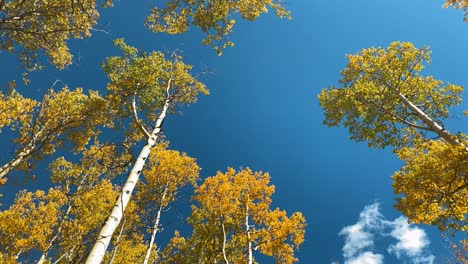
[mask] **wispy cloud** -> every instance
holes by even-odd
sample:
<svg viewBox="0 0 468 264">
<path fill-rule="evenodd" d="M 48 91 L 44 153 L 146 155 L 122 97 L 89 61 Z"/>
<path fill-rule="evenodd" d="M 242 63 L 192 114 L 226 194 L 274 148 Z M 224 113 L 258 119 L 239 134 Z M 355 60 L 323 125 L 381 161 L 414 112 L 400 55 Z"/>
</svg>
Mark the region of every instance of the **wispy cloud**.
<svg viewBox="0 0 468 264">
<path fill-rule="evenodd" d="M 380 212 L 380 203 L 375 203 L 365 207 L 360 214 L 359 219 L 354 225 L 348 226 L 342 229 L 339 234 L 345 236 L 345 244 L 343 248 L 343 255 L 345 264 L 379 264 L 383 263 L 384 255 L 372 252 L 375 246 L 374 240 L 378 237 L 393 237 L 398 241 L 394 244 L 390 245 L 387 249 L 388 252 L 395 255 L 398 259 L 405 259 L 417 264 L 432 264 L 434 261 L 434 256 L 428 253 L 427 247 L 430 242 L 425 232 L 421 229 L 408 223 L 406 217 L 400 217 L 392 221 L 387 221 Z"/>
<path fill-rule="evenodd" d="M 435 257 L 426 253 L 426 247 L 429 246 L 430 242 L 425 232 L 421 229 L 413 225 L 408 224 L 407 220 L 408 219 L 402 216 L 389 223 L 388 224 L 392 227 L 391 236 L 398 240 L 397 244 L 390 245 L 387 252 L 393 253 L 400 259 L 404 256 L 409 257 L 413 263 L 433 263 Z"/>
<path fill-rule="evenodd" d="M 356 224 L 343 228 L 339 234 L 346 236 L 343 252 L 346 264 L 351 263 L 356 264 L 358 263 L 382 263 L 383 256 L 375 257 L 373 253 L 365 250 L 374 247 L 374 230 L 379 230 L 381 226 L 382 216 L 379 211 L 379 204 L 376 203 L 365 207 L 363 211 L 360 214 L 359 220 Z M 364 259 L 369 261 L 364 262 Z"/>
<path fill-rule="evenodd" d="M 371 252 L 367 251 L 368 252 L 364 252 L 354 258 L 352 258 L 346 261 L 345 263 L 350 264 L 379 264 L 383 263 L 383 255 L 379 254 L 375 254 Z"/>
</svg>

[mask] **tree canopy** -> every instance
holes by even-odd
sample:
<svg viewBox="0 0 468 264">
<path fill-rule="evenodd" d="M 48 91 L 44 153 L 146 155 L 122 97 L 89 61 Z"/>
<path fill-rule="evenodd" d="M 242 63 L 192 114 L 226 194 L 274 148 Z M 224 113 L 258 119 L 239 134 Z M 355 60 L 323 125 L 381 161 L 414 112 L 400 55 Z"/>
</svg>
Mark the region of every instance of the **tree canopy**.
<svg viewBox="0 0 468 264">
<path fill-rule="evenodd" d="M 442 82 L 431 76 L 425 76 L 420 73 L 426 64 L 430 62 L 430 52 L 428 48 L 415 48 L 412 43 L 393 42 L 388 48 L 373 48 L 364 49 L 356 54 L 347 55 L 348 63 L 345 69 L 341 72 L 340 87 L 331 86 L 323 90 L 318 97 L 325 114 L 324 124 L 331 126 L 337 126 L 341 124 L 348 129 L 351 139 L 358 141 L 367 141 L 370 147 L 384 148 L 388 146 L 401 147 L 411 145 L 415 138 L 425 136 L 428 131 L 432 132 L 450 142 L 456 144 L 456 139 L 444 127 L 442 121 L 448 117 L 448 108 L 461 102 L 460 95 L 464 87 Z"/>
</svg>

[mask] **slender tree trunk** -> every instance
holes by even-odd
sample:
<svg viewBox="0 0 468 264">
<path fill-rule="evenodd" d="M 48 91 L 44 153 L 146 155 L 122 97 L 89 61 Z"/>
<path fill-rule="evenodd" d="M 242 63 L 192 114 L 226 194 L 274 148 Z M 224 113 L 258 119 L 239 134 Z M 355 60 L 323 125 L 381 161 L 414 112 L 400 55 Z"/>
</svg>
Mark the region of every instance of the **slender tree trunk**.
<svg viewBox="0 0 468 264">
<path fill-rule="evenodd" d="M 403 104 L 407 106 L 418 118 L 434 132 L 438 134 L 438 135 L 449 143 L 453 145 L 460 145 L 462 144 L 456 137 L 433 120 L 425 113 L 410 101 L 402 94 L 398 93 L 400 100 L 402 100 Z"/>
<path fill-rule="evenodd" d="M 73 246 L 70 250 L 70 251 L 63 254 L 54 262 L 52 263 L 55 264 L 56 264 L 60 262 L 60 260 L 61 260 L 65 257 L 67 257 L 70 263 L 70 256 L 73 252 L 76 246 Z"/>
<path fill-rule="evenodd" d="M 226 240 L 227 240 L 225 228 L 224 222 L 222 225 L 223 233 L 223 246 L 222 250 L 224 259 L 226 264 L 229 264 L 229 262 L 227 258 L 226 251 Z"/>
<path fill-rule="evenodd" d="M 52 247 L 55 243 L 61 233 L 64 221 L 67 219 L 71 211 L 72 207 L 71 205 L 68 205 L 66 212 L 58 227 L 56 235 L 50 240 L 46 249 L 42 254 L 40 258 L 37 263 L 38 264 L 43 264 L 46 260 L 47 256 L 50 251 Z"/>
<path fill-rule="evenodd" d="M 163 206 L 165 198 L 167 191 L 167 186 L 164 190 L 161 200 L 160 205 L 158 210 L 157 215 L 153 228 L 151 236 L 147 249 L 146 254 L 144 259 L 143 264 L 148 264 L 149 259 L 151 254 L 151 250 L 154 243 L 155 237 L 159 229 L 158 228 L 160 220 L 161 212 L 164 207 Z"/>
<path fill-rule="evenodd" d="M 38 142 L 39 142 L 43 139 L 43 135 L 48 122 L 46 122 L 43 126 L 37 133 L 33 134 L 32 138 L 25 148 L 23 148 L 20 152 L 16 154 L 14 158 L 9 162 L 0 167 L 0 181 L 4 177 L 12 170 L 15 168 L 23 161 L 33 152 L 36 147 Z"/>
<path fill-rule="evenodd" d="M 36 144 L 30 143 L 9 162 L 0 167 L 0 180 L 2 180 L 9 172 L 15 168 L 28 156 L 29 156 L 34 149 Z"/>
<path fill-rule="evenodd" d="M 246 206 L 245 222 L 247 235 L 248 239 L 248 258 L 249 262 L 247 263 L 252 264 L 253 262 L 252 245 L 251 238 L 249 220 L 249 209 L 248 202 L 250 201 L 247 201 Z"/>
<path fill-rule="evenodd" d="M 123 220 L 119 234 L 116 239 L 115 245 L 112 251 L 112 256 L 110 262 L 109 260 L 109 264 L 112 264 L 115 259 L 117 252 L 119 244 L 119 241 L 123 232 L 126 221 L 126 220 L 124 217 Z"/>
<path fill-rule="evenodd" d="M 113 234 L 121 221 L 124 211 L 131 197 L 131 195 L 139 179 L 141 173 L 152 148 L 156 143 L 158 136 L 161 131 L 161 127 L 170 103 L 170 98 L 167 98 L 163 108 L 156 122 L 156 125 L 150 136 L 147 140 L 147 144 L 143 147 L 124 185 L 111 213 L 103 226 L 95 243 L 86 260 L 85 264 L 97 264 L 101 262 L 110 243 Z"/>
</svg>

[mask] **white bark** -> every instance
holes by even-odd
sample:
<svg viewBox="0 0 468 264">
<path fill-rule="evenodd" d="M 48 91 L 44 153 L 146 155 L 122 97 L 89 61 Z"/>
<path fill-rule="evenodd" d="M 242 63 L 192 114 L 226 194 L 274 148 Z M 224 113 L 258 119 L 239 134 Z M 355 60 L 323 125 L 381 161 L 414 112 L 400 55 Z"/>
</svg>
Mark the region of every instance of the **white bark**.
<svg viewBox="0 0 468 264">
<path fill-rule="evenodd" d="M 147 140 L 147 144 L 143 147 L 123 187 L 110 215 L 103 226 L 95 243 L 85 262 L 87 264 L 97 264 L 101 262 L 110 243 L 113 234 L 117 228 L 122 218 L 125 209 L 131 197 L 133 191 L 153 146 L 156 144 L 156 141 L 161 130 L 161 126 L 164 119 L 170 103 L 170 98 L 167 98 L 163 108 L 156 122 L 156 125 L 150 136 Z M 168 90 L 171 82 L 169 80 Z"/>
<path fill-rule="evenodd" d="M 222 250 L 224 259 L 226 264 L 229 264 L 229 262 L 227 258 L 226 251 L 226 239 L 227 241 L 225 227 L 224 223 L 222 224 L 223 234 L 223 246 Z"/>
<path fill-rule="evenodd" d="M 159 230 L 158 228 L 160 220 L 161 212 L 164 207 L 163 206 L 167 191 L 167 187 L 166 187 L 163 193 L 155 222 L 153 228 L 151 236 L 147 249 L 146 254 L 144 259 L 143 264 L 148 264 L 149 259 L 151 254 L 151 250 L 154 243 L 155 237 L 156 235 Z"/>
<path fill-rule="evenodd" d="M 15 168 L 31 154 L 36 147 L 37 143 L 43 139 L 43 135 L 46 128 L 48 124 L 48 120 L 37 133 L 34 133 L 32 138 L 26 147 L 25 147 L 9 162 L 0 167 L 0 180 L 4 177 L 12 170 Z"/>
<path fill-rule="evenodd" d="M 252 245 L 251 238 L 249 222 L 249 211 L 248 202 L 247 200 L 246 207 L 245 222 L 247 235 L 248 239 L 248 256 L 249 262 L 247 263 L 251 264 L 253 263 Z"/>
<path fill-rule="evenodd" d="M 461 145 L 462 143 L 453 135 L 448 131 L 446 130 L 436 122 L 410 101 L 402 94 L 398 93 L 400 100 L 402 100 L 403 104 L 404 104 L 426 125 L 430 128 L 430 130 L 438 134 L 438 135 L 449 143 L 453 145 Z"/>
<path fill-rule="evenodd" d="M 16 167 L 32 152 L 35 147 L 35 145 L 31 143 L 29 145 L 16 155 L 14 159 L 0 167 L 0 180 L 4 177 L 12 170 Z"/>
</svg>

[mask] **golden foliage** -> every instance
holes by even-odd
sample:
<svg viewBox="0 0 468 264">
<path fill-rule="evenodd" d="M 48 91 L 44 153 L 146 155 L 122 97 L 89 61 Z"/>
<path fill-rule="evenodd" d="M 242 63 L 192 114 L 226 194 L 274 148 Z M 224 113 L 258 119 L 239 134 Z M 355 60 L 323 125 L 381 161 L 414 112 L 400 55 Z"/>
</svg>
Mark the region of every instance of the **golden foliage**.
<svg viewBox="0 0 468 264">
<path fill-rule="evenodd" d="M 2 238 L 0 241 L 0 250 L 4 256 L 15 257 L 32 250 L 38 250 L 43 251 L 47 246 L 48 240 L 53 234 L 54 227 L 59 219 L 59 213 L 66 200 L 65 195 L 58 190 L 54 189 L 50 189 L 46 194 L 44 191 L 37 191 L 33 193 L 24 191 L 20 192 L 17 196 L 13 205 L 7 210 L 0 212 L 0 235 Z"/>
<path fill-rule="evenodd" d="M 150 15 L 146 18 L 146 23 L 153 32 L 163 32 L 171 34 L 179 34 L 188 31 L 190 24 L 200 28 L 207 36 L 202 42 L 205 45 L 211 45 L 220 56 L 224 48 L 235 45 L 229 39 L 229 35 L 233 33 L 232 29 L 236 21 L 234 18 L 238 13 L 244 19 L 250 21 L 254 21 L 262 14 L 268 12 L 268 8 L 273 9 L 280 18 L 290 18 L 290 12 L 286 10 L 281 0 L 232 0 L 222 1 L 200 0 L 202 1 L 186 0 L 179 1 L 172 0 L 167 2 L 165 7 L 161 9 L 157 7 L 153 8 Z"/>
<path fill-rule="evenodd" d="M 412 222 L 437 225 L 441 230 L 462 231 L 468 234 L 468 222 L 466 218 L 468 214 L 468 153 L 464 147 L 451 145 L 443 141 L 426 141 L 415 147 L 411 148 L 404 148 L 398 152 L 398 156 L 406 162 L 402 169 L 393 175 L 394 183 L 395 193 L 404 195 L 398 201 L 396 208 L 404 213 Z"/>
<path fill-rule="evenodd" d="M 191 263 L 195 260 L 207 263 L 223 259 L 223 245 L 224 235 L 223 228 L 226 233 L 226 256 L 231 263 L 247 263 L 248 259 L 247 253 L 249 241 L 252 243 L 252 248 L 265 255 L 273 257 L 277 263 L 293 263 L 299 261 L 293 254 L 304 241 L 305 218 L 299 213 L 295 213 L 288 217 L 285 211 L 279 209 L 271 210 L 271 197 L 274 192 L 274 186 L 269 185 L 270 179 L 268 173 L 253 172 L 248 168 L 237 172 L 230 167 L 226 173 L 217 172 L 216 176 L 207 178 L 203 184 L 197 189 L 193 198 L 199 205 L 192 207 L 192 214 L 188 220 L 194 230 L 191 238 L 187 239 L 182 238 L 176 233 L 164 254 L 164 263 Z M 250 219 L 248 229 L 246 225 L 246 218 Z"/>
<path fill-rule="evenodd" d="M 466 10 L 468 7 L 468 0 L 446 0 L 446 1 L 443 5 L 444 8 L 452 7 L 456 9 L 464 9 L 465 11 L 465 16 L 464 20 L 465 22 L 468 21 L 468 12 L 466 12 Z"/>
<path fill-rule="evenodd" d="M 32 118 L 33 112 L 38 103 L 35 100 L 22 97 L 19 93 L 13 90 L 8 97 L 0 92 L 0 130 L 5 126 L 9 126 L 13 129 L 21 125 L 25 125 L 29 123 Z"/>
<path fill-rule="evenodd" d="M 196 163 L 195 159 L 190 157 L 185 153 L 181 153 L 178 151 L 164 149 L 164 146 L 158 145 L 149 158 L 148 164 L 143 172 L 145 182 L 140 185 L 136 198 L 139 204 L 141 203 L 143 209 L 149 207 L 142 204 L 148 204 L 155 209 L 160 206 L 165 207 L 176 199 L 177 191 L 187 185 L 196 186 L 196 181 L 198 180 L 200 168 Z M 164 200 L 161 200 L 164 193 Z"/>
<path fill-rule="evenodd" d="M 15 156 L 0 169 L 0 180 L 10 171 L 17 168 L 30 169 L 30 160 L 39 160 L 44 156 L 53 154 L 59 146 L 70 148 L 77 152 L 82 151 L 92 138 L 97 137 L 100 133 L 100 126 L 112 126 L 112 117 L 107 113 L 107 102 L 94 91 L 89 91 L 89 95 L 84 94 L 82 89 L 70 90 L 65 88 L 57 92 L 50 90 L 40 103 L 22 97 L 16 93 L 6 98 L 6 103 L 12 103 L 8 105 L 0 103 L 1 112 L 0 121 L 2 125 L 9 125 L 18 130 L 18 136 L 13 140 L 18 146 Z M 15 108 L 25 106 L 20 110 Z"/>
<path fill-rule="evenodd" d="M 95 25 L 99 16 L 96 0 L 73 0 L 69 1 L 55 0 L 30 1 L 18 0 L 12 0 L 10 1 L 0 1 L 0 13 L 2 18 L 0 21 L 0 50 L 5 50 L 12 53 L 17 53 L 21 62 L 23 62 L 27 70 L 34 70 L 41 67 L 37 60 L 38 54 L 43 51 L 49 58 L 51 63 L 55 65 L 57 68 L 62 69 L 71 63 L 72 59 L 67 43 L 70 38 L 81 38 L 90 36 L 92 27 Z M 102 5 L 112 5 L 112 0 L 106 0 Z"/>
</svg>

